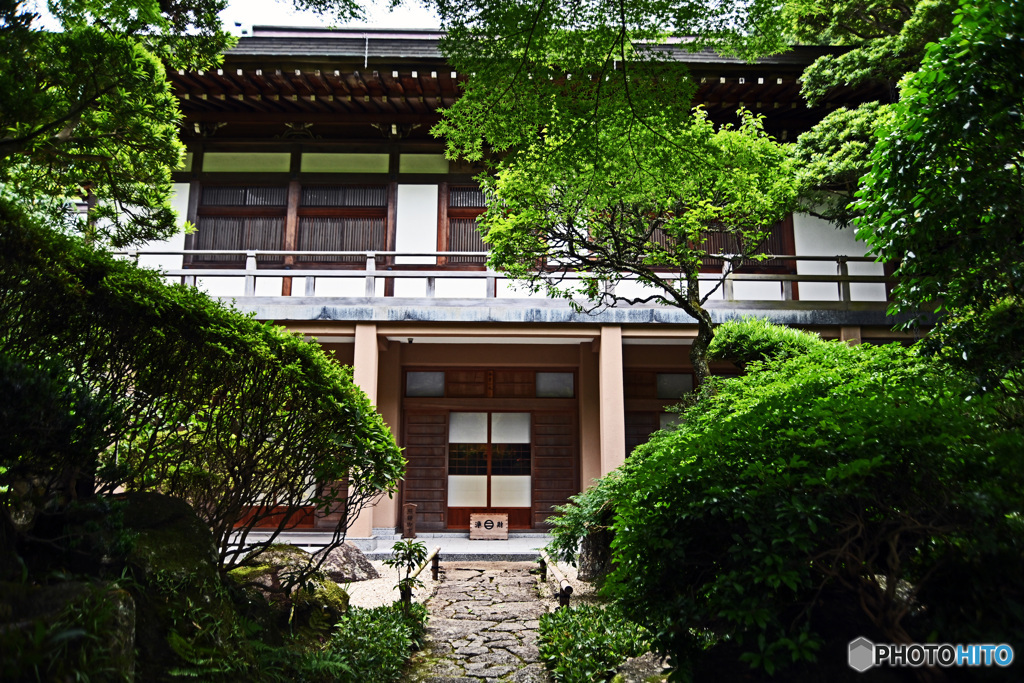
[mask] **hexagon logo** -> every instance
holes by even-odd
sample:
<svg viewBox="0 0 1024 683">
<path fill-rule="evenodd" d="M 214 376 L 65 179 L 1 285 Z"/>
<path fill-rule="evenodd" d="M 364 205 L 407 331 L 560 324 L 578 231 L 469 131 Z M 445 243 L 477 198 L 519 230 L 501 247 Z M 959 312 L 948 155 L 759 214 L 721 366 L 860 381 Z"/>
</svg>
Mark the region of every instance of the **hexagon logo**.
<svg viewBox="0 0 1024 683">
<path fill-rule="evenodd" d="M 872 642 L 863 637 L 854 640 L 849 643 L 848 658 L 848 663 L 851 668 L 859 672 L 863 672 L 871 668 L 874 664 L 874 646 Z"/>
</svg>

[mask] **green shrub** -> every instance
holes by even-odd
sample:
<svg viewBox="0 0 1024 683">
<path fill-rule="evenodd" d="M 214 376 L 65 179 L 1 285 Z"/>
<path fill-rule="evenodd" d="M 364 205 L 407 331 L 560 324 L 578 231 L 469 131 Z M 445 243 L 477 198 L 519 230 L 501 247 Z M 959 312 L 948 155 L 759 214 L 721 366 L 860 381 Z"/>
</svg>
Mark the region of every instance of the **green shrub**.
<svg viewBox="0 0 1024 683">
<path fill-rule="evenodd" d="M 422 641 L 426 620 L 426 607 L 414 603 L 406 616 L 399 604 L 370 609 L 353 607 L 339 622 L 325 649 L 308 657 L 303 667 L 306 680 L 345 683 L 389 683 L 399 680 L 411 653 Z M 331 673 L 331 677 L 317 678 L 318 672 Z"/>
<path fill-rule="evenodd" d="M 260 543 L 246 541 L 248 531 L 268 521 L 276 532 L 291 528 L 308 509 L 358 511 L 367 500 L 395 488 L 405 462 L 384 421 L 352 379 L 351 369 L 336 364 L 321 347 L 279 327 L 260 323 L 190 287 L 165 285 L 160 275 L 38 225 L 11 202 L 0 200 L 0 355 L 4 356 L 3 375 L 23 375 L 46 364 L 44 373 L 27 388 L 41 394 L 25 404 L 33 408 L 48 401 L 59 414 L 104 408 L 110 415 L 91 423 L 104 425 L 98 437 L 68 420 L 12 420 L 17 430 L 8 440 L 19 452 L 4 452 L 0 461 L 0 488 L 42 474 L 62 485 L 72 477 L 103 494 L 119 489 L 164 492 L 187 501 L 212 529 L 220 547 L 222 565 L 230 566 Z M 33 435 L 60 427 L 63 447 L 39 446 Z M 333 541 L 338 544 L 354 514 L 340 516 Z M 11 409 L 0 405 L 0 421 L 10 423 Z M 5 495 L 0 502 L 12 506 L 24 503 Z M 55 500 L 62 492 L 48 489 L 42 495 Z M 348 487 L 331 484 L 347 479 Z"/>
<path fill-rule="evenodd" d="M 744 661 L 769 673 L 798 662 L 814 661 L 822 645 L 860 634 L 891 642 L 925 641 L 936 634 L 951 642 L 1003 642 L 1017 639 L 1024 607 L 1024 535 L 1021 522 L 1024 437 L 1001 422 L 999 396 L 968 396 L 969 385 L 907 348 L 818 342 L 793 359 L 751 364 L 747 376 L 723 381 L 686 413 L 678 430 L 659 433 L 637 449 L 610 486 L 615 512 L 614 568 L 606 587 L 629 617 L 651 630 L 656 645 L 682 662 L 705 649 L 695 634 L 737 649 Z"/>
<path fill-rule="evenodd" d="M 539 645 L 540 659 L 550 671 L 556 683 L 587 683 L 612 680 L 618 668 L 626 659 L 646 653 L 650 646 L 646 630 L 624 618 L 622 612 L 614 605 L 605 607 L 593 605 L 581 604 L 574 607 L 561 609 L 541 616 Z"/>
<path fill-rule="evenodd" d="M 730 320 L 715 329 L 715 336 L 708 349 L 709 360 L 722 360 L 731 362 L 742 369 L 752 362 L 793 358 L 804 354 L 822 342 L 817 334 L 770 323 L 767 319 L 761 319 L 748 316 L 740 320 Z"/>
<path fill-rule="evenodd" d="M 607 530 L 611 523 L 613 515 L 612 494 L 617 472 L 613 472 L 598 481 L 585 491 L 570 498 L 570 502 L 565 505 L 553 507 L 558 514 L 547 519 L 548 523 L 552 525 L 552 539 L 546 549 L 556 561 L 564 562 L 577 566 L 578 554 L 581 542 L 589 535 Z"/>
</svg>

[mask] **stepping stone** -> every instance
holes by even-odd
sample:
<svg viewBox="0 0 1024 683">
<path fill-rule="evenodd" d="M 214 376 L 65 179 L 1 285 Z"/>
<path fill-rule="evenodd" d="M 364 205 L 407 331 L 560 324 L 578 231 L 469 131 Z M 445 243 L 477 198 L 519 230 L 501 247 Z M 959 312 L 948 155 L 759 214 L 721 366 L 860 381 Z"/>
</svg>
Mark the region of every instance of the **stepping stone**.
<svg viewBox="0 0 1024 683">
<path fill-rule="evenodd" d="M 533 562 L 442 563 L 444 578 L 427 604 L 430 614 L 424 649 L 408 680 L 412 683 L 550 683 L 549 674 L 540 662 L 536 643 L 540 615 L 548 611 L 547 600 L 542 600 L 537 589 L 537 579 L 528 572 L 537 565 Z"/>
</svg>

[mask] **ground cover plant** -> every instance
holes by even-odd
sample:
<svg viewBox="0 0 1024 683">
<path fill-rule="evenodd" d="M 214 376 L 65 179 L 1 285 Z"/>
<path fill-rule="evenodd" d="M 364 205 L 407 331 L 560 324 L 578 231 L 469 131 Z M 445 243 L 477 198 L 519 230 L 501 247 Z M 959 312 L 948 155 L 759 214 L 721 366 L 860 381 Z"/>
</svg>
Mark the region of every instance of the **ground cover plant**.
<svg viewBox="0 0 1024 683">
<path fill-rule="evenodd" d="M 541 615 L 539 630 L 539 645 L 540 660 L 546 665 L 556 683 L 583 683 L 613 680 L 617 670 L 627 658 L 641 656 L 650 648 L 649 635 L 644 628 L 626 619 L 616 605 L 603 605 L 582 603 Z"/>
<path fill-rule="evenodd" d="M 635 451 L 621 470 L 594 491 L 608 502 L 581 506 L 613 512 L 613 569 L 604 587 L 630 618 L 650 629 L 655 646 L 671 654 L 680 671 L 724 649 L 751 666 L 770 673 L 816 661 L 845 661 L 841 648 L 857 635 L 888 641 L 1012 642 L 1024 633 L 1024 581 L 1016 569 L 1024 559 L 1024 529 L 1020 517 L 1024 438 L 1004 420 L 999 396 L 971 396 L 969 382 L 911 349 L 895 345 L 875 347 L 816 341 L 802 354 L 788 359 L 749 362 L 747 376 L 710 382 L 676 430 L 658 433 Z"/>
</svg>

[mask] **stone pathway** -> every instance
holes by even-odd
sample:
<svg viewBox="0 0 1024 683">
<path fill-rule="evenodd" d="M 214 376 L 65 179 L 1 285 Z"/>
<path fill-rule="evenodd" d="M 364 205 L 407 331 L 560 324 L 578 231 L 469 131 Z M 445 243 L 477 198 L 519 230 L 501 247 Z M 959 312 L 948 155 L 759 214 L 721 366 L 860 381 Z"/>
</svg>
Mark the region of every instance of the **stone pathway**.
<svg viewBox="0 0 1024 683">
<path fill-rule="evenodd" d="M 548 683 L 550 679 L 543 665 L 538 660 L 537 638 L 538 618 L 548 609 L 538 594 L 537 578 L 529 573 L 537 564 L 530 562 L 442 562 L 443 580 L 427 603 L 430 613 L 426 645 L 409 679 L 413 683 Z"/>
</svg>

